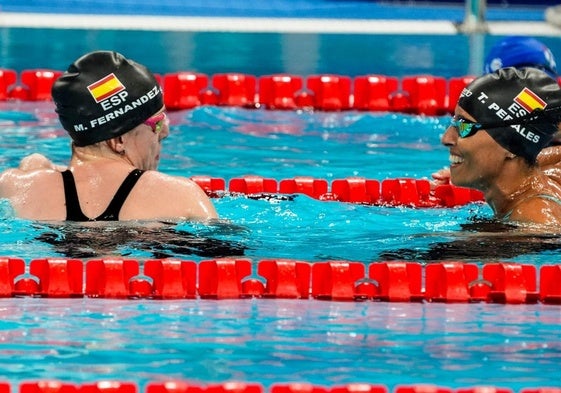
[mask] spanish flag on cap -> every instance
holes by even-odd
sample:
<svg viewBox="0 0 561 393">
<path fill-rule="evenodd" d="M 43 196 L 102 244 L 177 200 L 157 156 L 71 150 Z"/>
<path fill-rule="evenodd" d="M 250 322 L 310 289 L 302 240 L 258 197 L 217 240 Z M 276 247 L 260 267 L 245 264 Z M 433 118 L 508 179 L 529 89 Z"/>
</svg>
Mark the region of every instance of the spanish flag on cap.
<svg viewBox="0 0 561 393">
<path fill-rule="evenodd" d="M 105 77 L 87 86 L 90 93 L 97 103 L 98 103 L 112 96 L 125 89 L 124 85 L 120 81 L 113 72 Z"/>
<path fill-rule="evenodd" d="M 535 109 L 539 109 L 543 110 L 547 105 L 547 103 L 531 90 L 526 87 L 514 98 L 514 101 L 524 108 L 530 113 Z"/>
</svg>

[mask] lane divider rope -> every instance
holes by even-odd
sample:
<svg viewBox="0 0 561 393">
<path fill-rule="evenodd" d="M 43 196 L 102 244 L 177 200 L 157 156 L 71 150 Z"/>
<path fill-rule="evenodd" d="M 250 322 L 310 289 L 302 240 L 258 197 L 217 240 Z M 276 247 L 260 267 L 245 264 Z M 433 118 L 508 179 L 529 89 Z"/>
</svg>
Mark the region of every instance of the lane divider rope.
<svg viewBox="0 0 561 393">
<path fill-rule="evenodd" d="M 34 258 L 27 264 L 22 258 L 4 257 L 0 259 L 0 297 L 23 297 L 28 296 L 58 298 L 86 297 L 91 298 L 213 299 L 260 298 L 308 299 L 346 301 L 422 302 L 482 302 L 512 304 L 529 303 L 561 304 L 561 264 L 539 266 L 539 271 L 534 265 L 506 262 L 488 263 L 480 267 L 476 264 L 453 261 L 424 265 L 418 262 L 384 261 L 368 264 L 349 261 L 308 262 L 288 259 L 266 259 L 255 261 L 245 258 L 226 258 L 203 260 L 199 262 L 175 259 L 151 259 L 140 261 L 135 259 L 113 258 L 87 260 L 58 258 Z"/>
<path fill-rule="evenodd" d="M 211 105 L 282 110 L 299 110 L 343 111 L 348 110 L 401 112 L 434 116 L 453 113 L 455 104 L 463 88 L 473 80 L 474 76 L 461 76 L 448 79 L 440 76 L 426 75 L 413 75 L 400 78 L 393 76 L 373 74 L 353 77 L 334 74 L 321 74 L 305 76 L 284 73 L 259 76 L 241 73 L 220 73 L 212 75 L 186 71 L 180 71 L 156 76 L 164 92 L 164 102 L 168 110 L 190 109 L 203 105 Z M 44 69 L 27 69 L 19 73 L 11 69 L 0 69 L 0 100 L 13 100 L 34 101 L 51 100 L 51 86 L 62 73 L 58 70 Z"/>
<path fill-rule="evenodd" d="M 351 177 L 343 179 L 335 179 L 330 182 L 324 179 L 302 176 L 278 181 L 274 179 L 249 175 L 230 179 L 227 185 L 226 179 L 206 176 L 195 176 L 191 177 L 209 196 L 214 197 L 239 194 L 256 198 L 283 195 L 303 194 L 322 201 L 336 201 L 385 206 L 434 207 L 452 207 L 465 205 L 471 203 L 484 201 L 483 195 L 480 191 L 448 184 L 432 187 L 428 179 L 414 179 L 408 178 L 386 179 L 381 181 L 359 177 Z"/>
</svg>

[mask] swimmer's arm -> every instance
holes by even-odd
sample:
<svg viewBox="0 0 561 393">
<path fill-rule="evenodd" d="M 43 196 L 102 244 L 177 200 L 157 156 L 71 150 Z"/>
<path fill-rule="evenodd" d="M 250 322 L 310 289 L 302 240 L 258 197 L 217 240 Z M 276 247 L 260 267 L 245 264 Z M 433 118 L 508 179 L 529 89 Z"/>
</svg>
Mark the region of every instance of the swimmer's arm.
<svg viewBox="0 0 561 393">
<path fill-rule="evenodd" d="M 50 169 L 58 171 L 62 171 L 67 170 L 65 166 L 55 164 L 42 154 L 37 153 L 33 153 L 23 158 L 20 162 L 18 169 L 24 172 L 28 172 L 45 169 Z"/>
</svg>

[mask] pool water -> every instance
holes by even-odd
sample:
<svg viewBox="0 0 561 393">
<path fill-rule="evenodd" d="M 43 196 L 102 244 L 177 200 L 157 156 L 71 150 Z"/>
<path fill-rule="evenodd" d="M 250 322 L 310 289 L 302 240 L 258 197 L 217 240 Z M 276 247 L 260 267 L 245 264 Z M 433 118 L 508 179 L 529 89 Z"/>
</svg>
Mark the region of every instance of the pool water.
<svg viewBox="0 0 561 393">
<path fill-rule="evenodd" d="M 202 385 L 234 381 L 260 383 L 267 387 L 275 383 L 306 382 L 324 387 L 360 382 L 386 385 L 390 389 L 398 385 L 431 384 L 453 388 L 484 385 L 518 389 L 539 386 L 558 386 L 558 367 L 561 357 L 558 327 L 561 319 L 557 306 L 530 305 L 508 306 L 493 304 L 431 304 L 274 300 L 206 300 L 174 301 L 22 298 L 0 300 L 0 365 L 3 379 L 15 384 L 24 381 L 59 380 L 77 384 L 103 380 L 134 382 L 142 389 L 148 382 L 178 379 Z"/>
<path fill-rule="evenodd" d="M 114 224 L 108 229 L 64 223 L 38 223 L 17 219 L 4 202 L 3 238 L 0 242 L 0 254 L 17 256 L 28 259 L 49 255 L 86 258 L 110 255 L 144 258 L 175 256 L 195 260 L 212 257 L 243 256 L 254 258 L 290 258 L 310 261 L 333 260 L 349 260 L 367 263 L 394 259 L 424 262 L 458 259 L 482 263 L 495 260 L 518 261 L 540 265 L 551 262 L 551 258 L 559 254 L 560 243 L 556 237 L 541 238 L 519 235 L 493 223 L 488 205 L 478 203 L 452 208 L 418 208 L 377 206 L 317 200 L 302 194 L 264 198 L 253 198 L 228 194 L 213 200 L 222 220 L 211 225 L 183 222 L 171 223 L 151 230 L 144 224 Z M 249 174 L 277 180 L 305 176 L 331 181 L 355 176 L 379 180 L 391 178 L 429 178 L 432 172 L 446 165 L 447 151 L 438 141 L 448 122 L 448 117 L 426 117 L 393 113 L 269 111 L 206 106 L 171 114 L 171 135 L 164 143 L 160 170 L 182 176 L 204 175 L 228 180 Z M 21 104 L 0 113 L 0 120 L 4 125 L 2 167 L 15 166 L 23 155 L 36 151 L 49 156 L 56 162 L 63 163 L 69 159 L 68 138 L 62 136 L 50 103 Z"/>
<path fill-rule="evenodd" d="M 149 300 L 0 298 L 0 379 L 16 384 L 30 380 L 56 379 L 79 384 L 105 379 L 136 382 L 142 388 L 147 382 L 179 379 L 205 384 L 232 381 L 263 383 L 306 382 L 327 386 L 356 382 L 383 384 L 390 388 L 404 384 L 435 384 L 454 388 L 479 385 L 520 388 L 559 385 L 558 368 L 561 360 L 559 307 L 540 304 L 531 305 L 344 302 L 311 300 Z M 220 256 L 244 256 L 256 262 L 263 258 L 286 258 L 306 261 L 347 260 L 369 264 L 392 259 L 428 262 L 451 259 L 474 262 L 480 266 L 491 261 L 517 261 L 539 266 L 559 261 L 558 239 L 520 236 L 492 221 L 489 207 L 477 203 L 455 208 L 425 208 L 387 207 L 315 200 L 306 196 L 255 199 L 228 194 L 214 200 L 222 221 L 207 225 L 186 222 L 168 223 L 116 223 L 106 227 L 82 227 L 64 223 L 37 223 L 15 218 L 7 203 L 0 203 L 0 255 L 30 259 L 59 256 L 88 258 L 109 255 L 139 259 L 173 257 L 197 261 Z M 269 111 L 208 107 L 171 113 L 171 135 L 165 142 L 160 170 L 182 176 L 204 175 L 227 180 L 251 174 L 276 179 L 310 176 L 328 180 L 356 176 L 380 180 L 387 178 L 428 178 L 433 171 L 447 165 L 448 154 L 438 141 L 449 119 L 388 113 Z M 70 61 L 88 50 L 111 48 L 127 54 L 160 73 L 189 69 L 209 74 L 233 71 L 261 75 L 284 71 L 297 74 L 334 73 L 352 76 L 373 73 L 399 76 L 428 73 L 448 77 L 465 75 L 482 59 L 467 36 L 283 34 L 236 34 L 28 29 L 2 29 L 3 64 L 18 71 L 40 67 L 64 70 Z M 0 103 L 0 169 L 15 166 L 24 155 L 37 151 L 62 164 L 69 159 L 69 140 L 59 126 L 51 103 L 7 103 Z M 547 37 L 543 40 L 557 54 L 561 49 L 559 37 Z M 486 48 L 499 37 L 481 37 Z"/>
<path fill-rule="evenodd" d="M 275 383 L 305 382 L 326 386 L 360 382 L 384 384 L 389 387 L 406 384 L 434 384 L 451 387 L 479 385 L 505 386 L 515 389 L 534 386 L 555 386 L 561 353 L 559 332 L 560 314 L 557 306 L 529 305 L 344 302 L 311 300 L 133 300 L 9 298 L 0 300 L 0 365 L 3 377 L 11 382 L 50 379 L 81 383 L 105 379 L 134 382 L 141 388 L 149 382 L 180 378 L 202 384 L 236 381 L 260 383 L 267 387 Z M 155 223 L 116 223 L 100 227 L 82 227 L 67 223 L 38 223 L 15 218 L 6 203 L 2 204 L 0 255 L 30 259 L 57 256 L 88 258 L 109 255 L 139 259 L 174 257 L 197 261 L 223 256 L 244 256 L 255 262 L 265 258 L 284 258 L 307 261 L 344 260 L 372 263 L 396 259 L 426 263 L 436 260 L 466 260 L 482 265 L 490 261 L 521 261 L 539 266 L 558 260 L 557 239 L 530 239 L 492 230 L 489 207 L 477 203 L 456 208 L 424 208 L 388 207 L 321 201 L 302 195 L 256 199 L 237 195 L 227 195 L 214 199 L 221 221 L 208 225 L 180 221 L 149 229 Z M 171 113 L 171 135 L 165 142 L 160 170 L 182 176 L 203 175 L 228 179 L 249 174 L 278 179 L 304 175 L 331 180 L 355 175 L 375 179 L 403 177 L 424 178 L 446 163 L 447 151 L 438 142 L 449 118 L 382 113 L 265 111 L 235 108 L 204 107 Z M 3 128 L 1 167 L 16 166 L 21 156 L 36 150 L 63 164 L 68 158 L 68 138 L 62 136 L 50 103 L 4 103 L 0 115 Z M 477 228 L 491 232 L 488 238 L 478 233 Z"/>
</svg>

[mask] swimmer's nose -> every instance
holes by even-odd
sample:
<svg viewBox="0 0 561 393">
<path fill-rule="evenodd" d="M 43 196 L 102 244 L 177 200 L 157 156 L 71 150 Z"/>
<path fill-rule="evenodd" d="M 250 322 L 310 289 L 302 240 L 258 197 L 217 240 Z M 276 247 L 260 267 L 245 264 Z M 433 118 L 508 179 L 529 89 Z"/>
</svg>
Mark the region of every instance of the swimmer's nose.
<svg viewBox="0 0 561 393">
<path fill-rule="evenodd" d="M 446 129 L 446 130 L 442 136 L 441 139 L 441 143 L 445 146 L 452 146 L 456 144 L 459 137 L 458 133 L 455 127 L 451 125 Z"/>
</svg>

